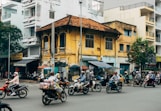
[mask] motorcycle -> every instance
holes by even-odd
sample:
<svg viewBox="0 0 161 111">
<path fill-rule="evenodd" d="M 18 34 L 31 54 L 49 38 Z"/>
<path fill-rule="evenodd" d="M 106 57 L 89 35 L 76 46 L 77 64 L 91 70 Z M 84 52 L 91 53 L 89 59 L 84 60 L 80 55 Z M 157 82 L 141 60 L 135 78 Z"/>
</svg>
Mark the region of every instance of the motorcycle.
<svg viewBox="0 0 161 111">
<path fill-rule="evenodd" d="M 156 77 L 155 80 L 155 82 L 158 86 L 160 83 L 160 77 Z"/>
<path fill-rule="evenodd" d="M 102 87 L 101 83 L 94 80 L 90 80 L 89 84 L 89 88 L 91 88 L 91 91 L 101 92 L 102 88 Z"/>
<path fill-rule="evenodd" d="M 0 102 L 0 111 L 12 111 L 12 109 L 9 104 L 4 103 L 3 104 L 1 100 Z"/>
<path fill-rule="evenodd" d="M 151 86 L 155 87 L 155 80 L 151 79 L 147 80 L 145 80 L 144 83 L 144 88 L 149 87 L 147 86 Z"/>
<path fill-rule="evenodd" d="M 70 95 L 74 95 L 75 92 L 79 93 L 82 92 L 83 94 L 87 94 L 89 91 L 89 83 L 87 80 L 82 86 L 82 88 L 78 87 L 77 83 L 78 84 L 80 84 L 78 80 L 74 80 L 74 83 L 69 86 L 68 91 L 69 96 Z"/>
<path fill-rule="evenodd" d="M 52 102 L 51 101 L 60 99 L 61 101 L 61 102 L 65 102 L 67 99 L 67 95 L 64 89 L 63 90 L 61 93 L 60 98 L 59 97 L 58 93 L 57 92 L 54 87 L 50 87 L 52 86 L 48 87 L 41 87 L 40 90 L 42 90 L 43 93 L 42 98 L 42 102 L 44 105 L 48 105 Z"/>
<path fill-rule="evenodd" d="M 107 83 L 106 89 L 106 93 L 110 93 L 112 91 L 117 91 L 118 93 L 122 91 L 122 82 L 118 82 L 118 83 L 113 82 L 111 83 Z"/>
<path fill-rule="evenodd" d="M 9 82 L 7 80 L 4 85 L 1 87 L 0 88 L 0 99 L 2 99 L 6 97 L 7 96 L 11 96 L 12 92 L 12 91 L 9 86 Z M 20 85 L 15 88 L 15 93 L 17 93 L 13 96 L 19 96 L 19 98 L 25 98 L 26 97 L 28 93 L 28 89 L 27 86 L 23 85 Z"/>
<path fill-rule="evenodd" d="M 141 87 L 143 83 L 143 79 L 137 80 L 139 79 L 134 79 L 133 83 L 133 87 L 138 86 L 140 86 Z"/>
</svg>

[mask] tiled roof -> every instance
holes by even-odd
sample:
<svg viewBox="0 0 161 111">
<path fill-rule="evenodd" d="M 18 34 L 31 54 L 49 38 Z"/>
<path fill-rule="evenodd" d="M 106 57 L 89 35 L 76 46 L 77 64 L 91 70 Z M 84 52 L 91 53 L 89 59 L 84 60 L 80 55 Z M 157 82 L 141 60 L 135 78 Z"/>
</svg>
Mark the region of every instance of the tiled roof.
<svg viewBox="0 0 161 111">
<path fill-rule="evenodd" d="M 82 28 L 93 29 L 91 30 L 96 30 L 104 32 L 109 32 L 114 33 L 119 35 L 120 33 L 116 30 L 102 24 L 93 20 L 85 18 L 82 18 Z M 80 17 L 69 15 L 59 20 L 54 23 L 55 27 L 54 25 L 55 28 L 65 26 L 69 26 L 80 27 Z M 37 32 L 47 30 L 51 29 L 51 24 L 49 24 L 45 26 L 40 28 L 36 31 L 39 31 Z"/>
</svg>

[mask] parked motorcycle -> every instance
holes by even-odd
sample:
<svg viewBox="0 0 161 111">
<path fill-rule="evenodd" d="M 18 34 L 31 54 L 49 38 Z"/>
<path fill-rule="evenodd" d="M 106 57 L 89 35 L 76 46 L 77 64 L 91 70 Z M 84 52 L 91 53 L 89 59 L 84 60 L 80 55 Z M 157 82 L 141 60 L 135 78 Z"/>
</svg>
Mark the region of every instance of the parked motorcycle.
<svg viewBox="0 0 161 111">
<path fill-rule="evenodd" d="M 122 90 L 122 82 L 118 82 L 116 85 L 113 81 L 112 83 L 107 83 L 106 90 L 107 93 L 109 93 L 113 91 L 121 92 Z"/>
<path fill-rule="evenodd" d="M 89 85 L 89 89 L 90 87 L 91 91 L 101 92 L 102 88 L 102 87 L 101 83 L 96 81 L 97 80 L 90 80 Z"/>
<path fill-rule="evenodd" d="M 133 83 L 133 87 L 138 86 L 140 86 L 141 87 L 143 83 L 143 79 L 137 80 L 139 79 L 134 79 Z"/>
<path fill-rule="evenodd" d="M 7 96 L 11 96 L 12 92 L 12 91 L 9 86 L 9 82 L 8 81 L 6 82 L 5 83 L 1 88 L 0 86 L 0 99 L 2 99 L 6 97 Z M 19 98 L 25 98 L 26 97 L 28 93 L 28 89 L 27 86 L 23 85 L 19 85 L 15 90 L 16 95 L 13 96 L 19 96 Z"/>
<path fill-rule="evenodd" d="M 0 101 L 0 111 L 12 111 L 12 109 L 9 104 L 5 103 L 2 103 L 2 101 Z"/>
<path fill-rule="evenodd" d="M 89 91 L 89 83 L 87 80 L 82 86 L 82 88 L 78 87 L 79 86 L 75 84 L 80 84 L 78 80 L 74 80 L 74 83 L 69 86 L 68 91 L 69 96 L 70 95 L 74 95 L 75 92 L 80 93 L 80 92 L 84 94 L 87 94 Z"/>
<path fill-rule="evenodd" d="M 48 105 L 52 102 L 51 101 L 60 99 L 61 101 L 61 102 L 65 102 L 67 99 L 67 95 L 64 89 L 63 92 L 62 90 L 60 97 L 59 99 L 59 97 L 57 91 L 54 89 L 41 89 L 43 93 L 42 98 L 42 102 L 44 105 Z"/>
<path fill-rule="evenodd" d="M 144 88 L 148 87 L 149 86 L 155 87 L 155 80 L 151 79 L 147 80 L 149 81 L 145 80 L 144 83 Z"/>
</svg>

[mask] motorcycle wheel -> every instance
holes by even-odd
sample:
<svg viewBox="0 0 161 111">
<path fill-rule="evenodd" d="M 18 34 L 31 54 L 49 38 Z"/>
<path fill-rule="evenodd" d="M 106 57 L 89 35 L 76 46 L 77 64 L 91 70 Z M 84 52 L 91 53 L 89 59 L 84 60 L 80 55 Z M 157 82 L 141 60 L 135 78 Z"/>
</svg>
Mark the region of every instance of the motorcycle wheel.
<svg viewBox="0 0 161 111">
<path fill-rule="evenodd" d="M 116 86 L 118 87 L 117 92 L 118 90 L 118 93 L 122 92 L 122 87 L 120 86 Z"/>
<path fill-rule="evenodd" d="M 95 85 L 95 89 L 97 92 L 101 92 L 102 88 L 101 84 L 97 84 Z"/>
<path fill-rule="evenodd" d="M 6 92 L 2 91 L 0 91 L 0 99 L 1 99 L 5 98 L 6 94 Z"/>
<path fill-rule="evenodd" d="M 27 95 L 27 90 L 23 89 L 18 91 L 18 96 L 21 98 L 25 98 Z"/>
<path fill-rule="evenodd" d="M 70 95 L 74 95 L 74 91 L 75 93 L 74 88 L 68 88 L 68 94 Z"/>
<path fill-rule="evenodd" d="M 62 91 L 61 96 L 61 101 L 64 102 L 67 100 L 67 95 L 65 91 Z"/>
<path fill-rule="evenodd" d="M 144 88 L 147 88 L 147 83 L 144 83 Z"/>
<path fill-rule="evenodd" d="M 85 87 L 83 89 L 83 94 L 87 94 L 89 92 L 89 88 Z"/>
<path fill-rule="evenodd" d="M 11 107 L 7 106 L 0 108 L 0 111 L 12 111 Z"/>
<path fill-rule="evenodd" d="M 42 102 L 44 105 L 48 105 L 52 102 L 50 101 L 52 100 L 48 99 L 48 95 L 43 95 L 42 98 Z"/>
<path fill-rule="evenodd" d="M 110 93 L 110 87 L 108 86 L 106 86 L 106 93 Z"/>
<path fill-rule="evenodd" d="M 137 84 L 135 80 L 133 83 L 133 87 L 135 87 Z"/>
</svg>

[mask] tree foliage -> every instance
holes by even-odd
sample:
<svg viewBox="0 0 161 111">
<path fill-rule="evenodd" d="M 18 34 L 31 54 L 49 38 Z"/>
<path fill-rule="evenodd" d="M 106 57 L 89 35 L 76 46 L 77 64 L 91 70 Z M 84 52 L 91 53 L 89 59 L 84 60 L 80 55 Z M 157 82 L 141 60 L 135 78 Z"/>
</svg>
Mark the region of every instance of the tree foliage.
<svg viewBox="0 0 161 111">
<path fill-rule="evenodd" d="M 10 35 L 10 53 L 14 53 L 19 51 L 23 49 L 20 44 L 20 40 L 22 39 L 22 35 L 21 30 L 14 26 L 5 24 L 1 22 L 0 23 L 0 50 L 1 52 L 5 52 L 8 51 L 9 37 Z"/>
<path fill-rule="evenodd" d="M 137 63 L 135 64 L 143 66 L 147 63 L 150 63 L 154 61 L 153 58 L 154 60 L 155 55 L 154 50 L 154 46 L 151 46 L 149 45 L 147 40 L 143 40 L 140 38 L 138 38 L 132 45 L 130 51 L 128 53 L 128 61 L 132 63 Z"/>
</svg>

